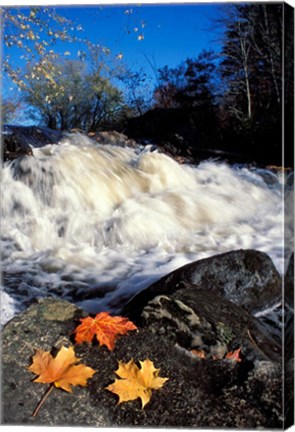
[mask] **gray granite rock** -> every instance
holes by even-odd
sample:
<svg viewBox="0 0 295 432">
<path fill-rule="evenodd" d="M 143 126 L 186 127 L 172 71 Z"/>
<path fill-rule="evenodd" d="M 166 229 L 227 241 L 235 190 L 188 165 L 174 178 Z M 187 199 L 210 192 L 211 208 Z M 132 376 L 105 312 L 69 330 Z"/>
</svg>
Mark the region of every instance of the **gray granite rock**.
<svg viewBox="0 0 295 432">
<path fill-rule="evenodd" d="M 162 336 L 187 349 L 204 350 L 209 356 L 223 356 L 226 352 L 242 347 L 242 353 L 250 360 L 258 359 L 280 361 L 281 355 L 281 347 L 264 328 L 259 321 L 242 308 L 226 300 L 222 299 L 211 292 L 195 288 L 193 284 L 185 284 L 184 288 L 171 295 L 161 295 L 156 297 L 145 306 L 141 314 L 140 325 L 149 329 L 156 335 Z"/>
<path fill-rule="evenodd" d="M 282 283 L 281 278 L 272 261 L 268 255 L 262 252 L 254 250 L 238 250 L 217 255 L 188 264 L 176 270 L 160 279 L 160 280 L 136 295 L 131 299 L 124 309 L 124 313 L 135 318 L 138 310 L 139 312 L 147 302 L 157 295 L 164 294 L 171 294 L 182 288 L 186 283 L 193 284 L 196 290 L 199 289 L 209 290 L 219 296 L 236 304 L 253 313 L 259 310 L 275 303 L 281 299 Z"/>
</svg>

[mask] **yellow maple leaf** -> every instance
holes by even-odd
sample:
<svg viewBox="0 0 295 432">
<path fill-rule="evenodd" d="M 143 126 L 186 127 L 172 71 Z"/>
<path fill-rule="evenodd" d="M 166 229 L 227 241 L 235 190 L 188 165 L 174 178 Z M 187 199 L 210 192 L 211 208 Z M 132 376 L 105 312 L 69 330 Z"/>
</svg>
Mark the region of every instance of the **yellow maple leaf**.
<svg viewBox="0 0 295 432">
<path fill-rule="evenodd" d="M 40 376 L 33 381 L 36 382 L 54 384 L 55 387 L 60 388 L 68 392 L 72 392 L 71 386 L 77 386 L 75 385 L 86 386 L 87 384 L 87 379 L 92 377 L 96 371 L 82 364 L 76 365 L 80 360 L 80 359 L 76 357 L 73 347 L 67 348 L 63 346 L 57 353 L 56 357 L 53 357 L 48 351 L 38 350 L 33 357 L 33 363 L 27 368 L 32 372 Z"/>
<path fill-rule="evenodd" d="M 142 368 L 138 368 L 133 359 L 126 363 L 119 361 L 119 368 L 114 372 L 121 378 L 116 380 L 111 384 L 105 388 L 119 396 L 119 403 L 120 403 L 141 398 L 142 410 L 149 401 L 152 394 L 152 390 L 159 390 L 168 379 L 169 378 L 162 378 L 158 376 L 160 369 L 155 369 L 153 362 L 148 359 L 139 362 L 141 367 Z"/>
</svg>

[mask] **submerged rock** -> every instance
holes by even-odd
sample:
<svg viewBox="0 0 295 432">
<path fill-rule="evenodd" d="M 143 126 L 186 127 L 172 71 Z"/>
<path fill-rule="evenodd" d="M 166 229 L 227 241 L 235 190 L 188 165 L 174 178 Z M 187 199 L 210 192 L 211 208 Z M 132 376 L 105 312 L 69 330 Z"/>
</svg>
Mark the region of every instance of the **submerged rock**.
<svg viewBox="0 0 295 432">
<path fill-rule="evenodd" d="M 26 369 L 37 349 L 49 350 L 72 345 L 73 331 L 84 312 L 72 304 L 54 299 L 43 299 L 12 320 L 4 327 L 2 335 L 2 424 L 105 427 L 110 426 L 190 427 L 249 428 L 283 428 L 282 415 L 281 362 L 272 360 L 257 348 L 256 343 L 247 337 L 246 330 L 252 318 L 238 306 L 228 303 L 219 312 L 215 305 L 215 318 L 211 319 L 213 305 L 203 303 L 200 308 L 195 308 L 199 300 L 193 299 L 192 291 L 183 289 L 164 301 L 172 303 L 164 309 L 170 313 L 173 305 L 175 318 L 193 330 L 197 327 L 203 331 L 207 330 L 207 340 L 203 342 L 210 346 L 210 339 L 219 338 L 228 347 L 238 343 L 242 349 L 240 362 L 225 359 L 221 352 L 217 361 L 211 357 L 200 359 L 191 352 L 191 345 L 181 342 L 179 338 L 181 328 L 177 329 L 176 339 L 174 333 L 175 327 L 170 329 L 165 317 L 151 321 L 147 316 L 147 308 L 153 308 L 153 301 L 142 311 L 145 321 L 140 329 L 118 338 L 114 351 L 110 352 L 105 346 L 83 344 L 75 346 L 76 355 L 81 358 L 81 362 L 97 371 L 86 387 L 74 387 L 72 395 L 56 388 L 44 404 L 36 417 L 31 417 L 32 412 L 46 390 L 48 385 L 32 382 L 34 375 Z M 105 389 L 116 377 L 114 373 L 118 366 L 118 360 L 127 362 L 133 358 L 136 362 L 149 358 L 160 371 L 160 376 L 169 378 L 161 389 L 153 392 L 150 402 L 142 409 L 139 399 L 117 405 L 118 397 Z M 234 314 L 233 309 L 242 311 L 240 321 Z M 182 309 L 182 316 L 177 312 Z"/>
</svg>

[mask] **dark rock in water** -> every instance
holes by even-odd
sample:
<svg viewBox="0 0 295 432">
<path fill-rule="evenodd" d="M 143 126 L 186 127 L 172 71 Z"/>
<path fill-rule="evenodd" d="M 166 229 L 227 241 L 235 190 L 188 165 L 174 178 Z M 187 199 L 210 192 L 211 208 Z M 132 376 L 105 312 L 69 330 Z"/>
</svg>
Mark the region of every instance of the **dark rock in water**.
<svg viewBox="0 0 295 432">
<path fill-rule="evenodd" d="M 63 137 L 61 132 L 42 127 L 30 126 L 16 126 L 4 125 L 2 132 L 3 144 L 3 161 L 15 159 L 25 155 L 33 155 L 33 148 L 37 148 L 48 144 L 57 143 Z"/>
<path fill-rule="evenodd" d="M 270 258 L 265 253 L 253 250 L 237 250 L 200 260 L 186 265 L 178 269 L 167 275 L 149 287 L 133 297 L 125 307 L 123 312 L 132 318 L 136 317 L 137 311 L 140 310 L 154 297 L 161 294 L 171 294 L 183 288 L 183 284 L 189 283 L 194 285 L 195 289 L 199 289 L 210 290 L 221 297 L 241 306 L 252 313 L 273 304 L 281 299 L 281 278 Z"/>
<path fill-rule="evenodd" d="M 191 127 L 188 110 L 179 108 L 172 109 L 158 108 L 154 108 L 140 116 L 129 119 L 126 129 L 126 134 L 130 137 L 138 141 L 143 141 L 147 139 L 151 140 L 156 143 L 163 152 L 173 157 L 178 157 L 185 158 L 189 161 L 196 161 L 194 154 L 197 140 L 196 133 Z"/>
<path fill-rule="evenodd" d="M 261 144 L 268 142 L 265 136 L 265 131 L 263 138 L 256 136 L 254 132 L 251 137 L 247 134 L 234 134 L 223 131 L 220 135 L 220 129 L 216 122 L 216 118 L 212 111 L 197 106 L 193 107 L 184 107 L 170 108 L 156 107 L 151 109 L 139 116 L 128 119 L 125 132 L 128 136 L 137 140 L 137 141 L 149 139 L 156 143 L 161 149 L 174 157 L 177 155 L 183 157 L 191 159 L 196 163 L 209 158 L 217 158 L 230 163 L 258 163 L 263 165 L 268 164 L 281 164 L 281 159 L 280 146 L 276 149 L 264 146 Z M 269 135 L 269 141 L 273 141 L 273 136 Z M 253 139 L 259 143 L 260 145 L 253 144 Z M 237 147 L 237 140 L 239 144 Z"/>
<path fill-rule="evenodd" d="M 123 147 L 129 147 L 134 148 L 138 145 L 136 141 L 127 137 L 127 136 L 122 133 L 120 133 L 116 131 L 103 131 L 99 132 L 92 132 L 88 133 L 88 137 L 97 142 L 100 144 L 109 144 L 118 146 Z"/>
<path fill-rule="evenodd" d="M 3 143 L 3 155 L 2 157 L 4 161 L 16 159 L 16 158 L 27 155 L 29 156 L 33 156 L 33 152 L 32 149 L 29 144 L 28 144 L 22 140 L 21 136 L 13 134 L 6 136 L 4 136 Z"/>
<path fill-rule="evenodd" d="M 185 283 L 184 287 L 171 295 L 161 295 L 156 297 L 145 306 L 137 322 L 144 327 L 148 327 L 155 335 L 164 336 L 173 343 L 190 350 L 194 349 L 201 351 L 212 357 L 223 357 L 227 351 L 232 351 L 241 346 L 243 347 L 242 353 L 249 359 L 270 359 L 279 361 L 281 353 L 281 348 L 266 331 L 259 322 L 242 308 L 217 296 L 213 292 L 200 289 L 196 290 L 194 285 Z"/>
<path fill-rule="evenodd" d="M 187 349 L 177 344 L 170 333 L 154 334 L 150 324 L 117 339 L 114 351 L 110 352 L 105 346 L 85 344 L 75 346 L 76 355 L 81 358 L 81 363 L 88 365 L 97 371 L 86 387 L 74 387 L 72 394 L 55 388 L 35 418 L 30 415 L 49 386 L 31 381 L 35 376 L 26 369 L 37 349 L 49 350 L 72 345 L 72 333 L 79 319 L 84 313 L 72 304 L 54 299 L 43 299 L 9 322 L 4 328 L 2 334 L 2 424 L 18 425 L 85 426 L 101 427 L 110 426 L 190 427 L 199 428 L 283 428 L 282 418 L 281 363 L 268 360 L 261 357 L 250 340 L 242 346 L 242 361 L 238 362 L 223 358 L 218 360 L 198 358 Z M 160 371 L 159 376 L 170 378 L 161 389 L 153 393 L 150 401 L 143 410 L 139 400 L 129 401 L 118 405 L 118 397 L 104 388 L 116 379 L 114 372 L 118 366 L 118 359 L 126 363 L 133 358 L 136 362 L 149 358 Z M 192 301 L 190 291 L 186 297 L 184 292 L 175 294 L 174 304 L 177 308 L 182 301 L 183 318 L 197 320 L 197 315 L 193 318 L 189 309 Z M 237 321 L 235 332 L 241 331 L 240 341 L 244 344 L 247 335 L 243 334 L 243 324 L 233 316 L 232 321 Z M 210 307 L 197 310 L 205 330 L 206 313 L 211 314 Z M 219 327 L 219 333 L 224 339 L 232 337 Z M 211 333 L 216 336 L 216 328 L 208 326 L 208 340 Z M 240 308 L 231 304 L 225 308 Z M 244 318 L 248 313 L 242 312 Z M 218 316 L 216 309 L 216 321 Z"/>
<path fill-rule="evenodd" d="M 86 135 L 84 131 L 78 129 L 74 129 L 70 131 L 58 131 L 43 127 L 29 126 L 28 127 L 24 126 L 4 125 L 2 130 L 3 146 L 3 161 L 12 160 L 25 155 L 33 155 L 33 149 L 45 146 L 45 145 L 58 143 L 70 133 L 81 133 L 101 144 L 109 144 L 124 147 L 126 146 L 134 148 L 139 145 L 132 139 L 130 139 L 125 135 L 116 131 L 107 131 L 91 133 Z"/>
</svg>

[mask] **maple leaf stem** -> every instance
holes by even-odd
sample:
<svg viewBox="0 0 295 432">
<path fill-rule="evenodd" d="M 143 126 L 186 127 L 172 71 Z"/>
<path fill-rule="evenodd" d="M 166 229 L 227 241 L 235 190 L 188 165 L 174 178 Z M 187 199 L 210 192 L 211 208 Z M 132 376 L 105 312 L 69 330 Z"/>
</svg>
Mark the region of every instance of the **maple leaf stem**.
<svg viewBox="0 0 295 432">
<path fill-rule="evenodd" d="M 41 399 L 36 407 L 33 412 L 31 416 L 34 417 L 37 415 L 40 409 L 51 393 L 54 387 L 54 383 L 53 382 L 43 395 Z"/>
<path fill-rule="evenodd" d="M 261 350 L 253 338 L 251 334 L 249 329 L 247 329 L 247 333 L 249 337 L 249 338 L 252 343 L 258 350 L 262 352 Z"/>
</svg>

